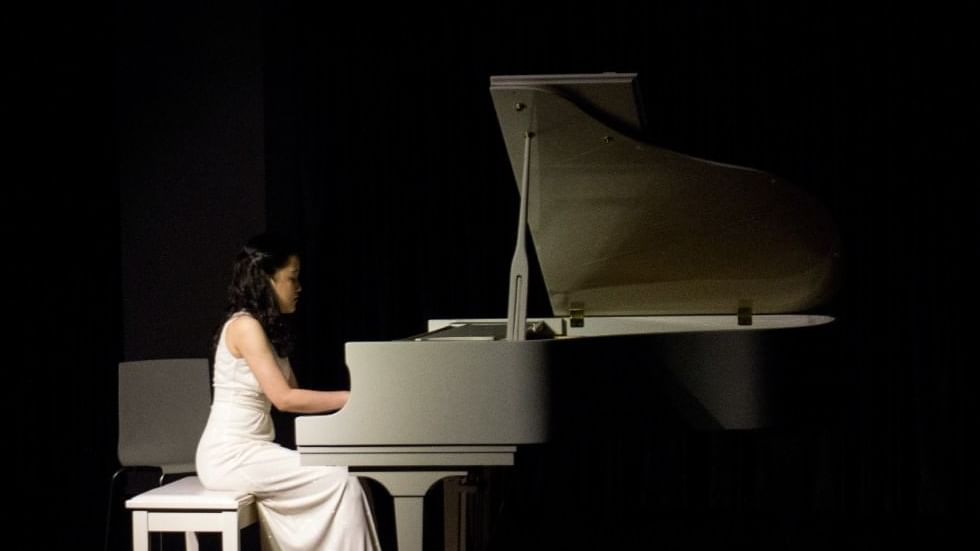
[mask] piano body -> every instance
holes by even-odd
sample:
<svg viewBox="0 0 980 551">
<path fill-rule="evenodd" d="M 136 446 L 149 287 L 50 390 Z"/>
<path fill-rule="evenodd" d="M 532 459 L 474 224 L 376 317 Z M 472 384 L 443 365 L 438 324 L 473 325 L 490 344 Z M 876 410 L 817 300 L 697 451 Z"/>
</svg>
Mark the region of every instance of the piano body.
<svg viewBox="0 0 980 551">
<path fill-rule="evenodd" d="M 333 414 L 297 418 L 296 441 L 304 464 L 345 465 L 384 484 L 394 497 L 398 544 L 401 551 L 421 550 L 422 498 L 434 482 L 482 466 L 511 465 L 518 446 L 619 431 L 643 431 L 674 423 L 706 429 L 751 429 L 779 423 L 794 405 L 794 367 L 819 353 L 834 318 L 811 314 L 833 291 L 838 259 L 836 230 L 828 213 L 805 192 L 764 172 L 692 158 L 653 146 L 641 139 L 642 118 L 634 74 L 492 77 L 491 93 L 516 180 L 522 191 L 519 241 L 512 270 L 509 320 L 431 320 L 428 334 L 399 341 L 346 343 L 352 393 L 347 407 Z M 527 321 L 524 316 L 527 278 L 523 247 L 525 222 L 532 235 L 554 317 Z"/>
</svg>

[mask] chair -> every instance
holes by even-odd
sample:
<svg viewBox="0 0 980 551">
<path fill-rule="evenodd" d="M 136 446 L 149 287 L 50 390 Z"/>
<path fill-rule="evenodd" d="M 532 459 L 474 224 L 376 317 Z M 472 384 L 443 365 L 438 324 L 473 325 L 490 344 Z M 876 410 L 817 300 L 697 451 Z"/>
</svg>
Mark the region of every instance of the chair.
<svg viewBox="0 0 980 551">
<path fill-rule="evenodd" d="M 120 467 L 111 479 L 106 525 L 105 548 L 109 549 L 112 539 L 112 518 L 118 502 L 117 492 L 121 475 L 129 472 L 160 473 L 155 485 L 160 486 L 166 477 L 195 472 L 195 454 L 198 441 L 206 423 L 210 408 L 209 362 L 202 358 L 190 358 L 123 362 L 119 364 L 118 393 L 119 430 L 117 452 Z M 193 534 L 188 533 L 187 538 L 194 538 Z"/>
</svg>

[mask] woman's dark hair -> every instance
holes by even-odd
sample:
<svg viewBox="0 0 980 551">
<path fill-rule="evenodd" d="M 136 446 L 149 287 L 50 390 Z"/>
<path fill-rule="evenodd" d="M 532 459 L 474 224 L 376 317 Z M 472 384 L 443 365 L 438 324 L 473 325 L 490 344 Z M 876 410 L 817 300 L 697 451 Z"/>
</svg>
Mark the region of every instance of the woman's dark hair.
<svg viewBox="0 0 980 551">
<path fill-rule="evenodd" d="M 247 312 L 260 322 L 277 354 L 284 357 L 289 355 L 293 348 L 293 340 L 289 322 L 279 309 L 275 293 L 270 282 L 276 272 L 287 265 L 291 256 L 299 256 L 299 249 L 295 242 L 283 236 L 270 233 L 264 233 L 250 239 L 238 254 L 233 265 L 231 282 L 228 288 L 228 301 L 224 321 L 235 313 L 243 311 Z M 224 322 L 221 323 L 214 337 L 212 345 L 212 357 L 217 345 Z"/>
</svg>

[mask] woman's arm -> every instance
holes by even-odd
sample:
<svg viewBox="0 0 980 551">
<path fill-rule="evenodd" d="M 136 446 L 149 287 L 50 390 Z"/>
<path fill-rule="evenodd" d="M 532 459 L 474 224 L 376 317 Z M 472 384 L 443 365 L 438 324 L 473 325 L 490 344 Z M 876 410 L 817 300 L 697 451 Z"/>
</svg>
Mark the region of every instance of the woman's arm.
<svg viewBox="0 0 980 551">
<path fill-rule="evenodd" d="M 280 369 L 265 333 L 259 322 L 250 316 L 241 316 L 231 322 L 228 327 L 226 335 L 226 344 L 235 357 L 245 359 L 263 391 L 277 409 L 284 412 L 305 413 L 317 413 L 337 410 L 345 405 L 349 396 L 349 391 L 318 391 L 293 388 Z"/>
</svg>

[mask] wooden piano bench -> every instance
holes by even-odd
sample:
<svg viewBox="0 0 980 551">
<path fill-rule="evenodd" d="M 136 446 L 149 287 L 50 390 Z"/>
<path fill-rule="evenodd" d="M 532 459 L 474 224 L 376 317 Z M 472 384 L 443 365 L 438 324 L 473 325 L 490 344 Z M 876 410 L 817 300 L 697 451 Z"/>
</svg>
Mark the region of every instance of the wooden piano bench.
<svg viewBox="0 0 980 551">
<path fill-rule="evenodd" d="M 222 536 L 222 550 L 227 551 L 236 551 L 240 549 L 240 530 L 256 522 L 258 518 L 254 498 L 250 493 L 206 490 L 196 476 L 189 476 L 142 493 L 126 501 L 126 508 L 132 510 L 133 538 L 133 551 L 148 551 L 149 534 L 155 532 L 185 532 L 186 549 L 193 551 L 198 549 L 195 532 L 220 532 Z"/>
</svg>

